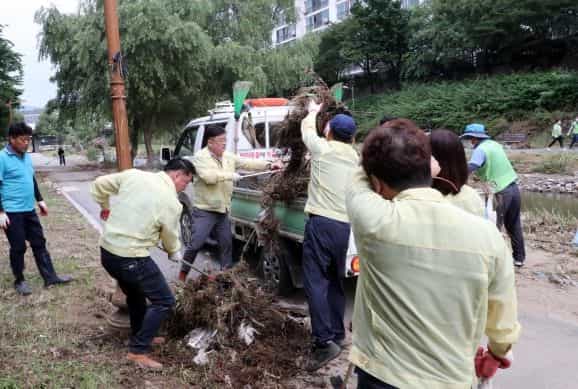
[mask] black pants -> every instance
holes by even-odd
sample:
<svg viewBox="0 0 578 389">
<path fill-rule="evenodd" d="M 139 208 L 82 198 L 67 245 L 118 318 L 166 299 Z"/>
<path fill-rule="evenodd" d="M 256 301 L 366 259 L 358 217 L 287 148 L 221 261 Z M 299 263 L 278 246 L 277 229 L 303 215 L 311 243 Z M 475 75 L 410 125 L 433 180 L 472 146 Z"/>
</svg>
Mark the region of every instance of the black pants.
<svg viewBox="0 0 578 389">
<path fill-rule="evenodd" d="M 561 148 L 563 148 L 563 136 L 558 136 L 560 137 L 553 138 L 552 142 L 550 143 L 548 147 L 550 147 L 555 144 L 553 143 L 559 142 Z"/>
<path fill-rule="evenodd" d="M 521 219 L 521 197 L 518 185 L 515 183 L 512 184 L 500 192 L 496 194 L 497 206 L 497 224 L 499 229 L 503 224 L 509 236 L 510 236 L 514 260 L 524 262 L 525 258 L 525 251 L 523 233 Z"/>
<path fill-rule="evenodd" d="M 131 327 L 131 335 L 129 343 L 130 353 L 143 354 L 150 352 L 152 339 L 156 336 L 161 325 L 168 315 L 175 303 L 174 297 L 163 275 L 156 264 L 150 257 L 138 258 L 128 258 L 116 256 L 101 247 L 101 261 L 103 266 L 110 275 L 118 281 L 119 286 L 126 296 L 126 300 L 129 312 Z M 150 302 L 150 306 L 147 306 L 147 298 Z"/>
<path fill-rule="evenodd" d="M 232 249 L 232 236 L 230 220 L 228 214 L 206 211 L 194 208 L 192 214 L 193 224 L 192 241 L 186 249 L 184 256 L 184 260 L 193 264 L 198 253 L 207 240 L 213 230 L 216 232 L 216 239 L 218 243 L 218 251 L 220 264 L 223 269 L 229 268 L 233 266 Z M 181 270 L 187 273 L 190 271 L 190 266 L 183 264 Z"/>
<path fill-rule="evenodd" d="M 66 164 L 65 156 L 62 154 L 63 155 L 59 155 L 59 163 L 61 166 L 65 166 Z"/>
<path fill-rule="evenodd" d="M 343 285 L 346 257 L 349 240 L 350 228 L 349 224 L 341 222 L 321 216 L 311 215 L 306 225 L 303 246 L 303 259 L 304 289 L 307 296 L 311 321 L 313 341 L 317 345 L 323 345 L 330 340 L 341 340 L 345 338 L 344 319 L 345 306 L 346 300 Z"/>
<path fill-rule="evenodd" d="M 571 149 L 574 145 L 574 144 L 578 142 L 578 134 L 573 134 L 572 139 L 572 141 L 569 147 Z"/>
<path fill-rule="evenodd" d="M 24 257 L 27 248 L 26 241 L 28 241 L 32 250 L 38 270 L 45 283 L 51 283 L 57 278 L 50 255 L 46 247 L 46 240 L 44 236 L 42 226 L 35 211 L 28 212 L 5 212 L 11 222 L 5 232 L 10 245 L 10 262 L 12 271 L 15 278 L 15 283 L 19 283 L 25 279 L 23 274 L 25 266 Z"/>
<path fill-rule="evenodd" d="M 398 388 L 390 385 L 376 378 L 368 373 L 357 367 L 355 370 L 358 376 L 358 384 L 357 388 L 360 389 L 398 389 Z"/>
</svg>

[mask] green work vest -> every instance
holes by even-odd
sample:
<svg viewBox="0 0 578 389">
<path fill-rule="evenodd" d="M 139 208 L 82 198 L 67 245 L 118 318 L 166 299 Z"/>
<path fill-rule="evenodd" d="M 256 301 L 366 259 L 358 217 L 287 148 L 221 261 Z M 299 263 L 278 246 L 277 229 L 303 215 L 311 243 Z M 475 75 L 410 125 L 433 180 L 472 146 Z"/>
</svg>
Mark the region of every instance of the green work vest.
<svg viewBox="0 0 578 389">
<path fill-rule="evenodd" d="M 573 124 L 573 133 L 574 135 L 578 135 L 578 120 L 576 120 Z"/>
<path fill-rule="evenodd" d="M 492 140 L 484 140 L 479 146 L 485 154 L 485 162 L 483 166 L 477 170 L 477 174 L 483 181 L 488 182 L 494 186 L 495 193 L 501 192 L 504 189 L 517 179 L 517 176 L 502 146 L 498 143 Z"/>
</svg>

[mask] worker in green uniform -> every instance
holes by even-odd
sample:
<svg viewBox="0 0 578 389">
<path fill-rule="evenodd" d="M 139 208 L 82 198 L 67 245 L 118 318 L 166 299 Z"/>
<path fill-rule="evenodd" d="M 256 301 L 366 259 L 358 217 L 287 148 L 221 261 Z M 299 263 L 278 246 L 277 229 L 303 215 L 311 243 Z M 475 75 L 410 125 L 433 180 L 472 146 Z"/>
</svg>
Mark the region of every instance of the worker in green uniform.
<svg viewBox="0 0 578 389">
<path fill-rule="evenodd" d="M 572 135 L 572 139 L 571 143 L 569 147 L 571 150 L 574 145 L 574 144 L 578 142 L 578 115 L 570 127 L 569 134 L 567 135 Z"/>
<path fill-rule="evenodd" d="M 469 172 L 476 172 L 482 181 L 489 183 L 492 187 L 497 203 L 497 223 L 498 227 L 504 226 L 511 240 L 515 267 L 523 267 L 525 260 L 525 250 L 521 219 L 521 197 L 519 188 L 517 184 L 517 176 L 502 146 L 498 143 L 492 140 L 486 132 L 485 126 L 481 124 L 469 124 L 461 138 L 469 139 L 474 147 L 474 151 L 468 164 Z"/>
</svg>

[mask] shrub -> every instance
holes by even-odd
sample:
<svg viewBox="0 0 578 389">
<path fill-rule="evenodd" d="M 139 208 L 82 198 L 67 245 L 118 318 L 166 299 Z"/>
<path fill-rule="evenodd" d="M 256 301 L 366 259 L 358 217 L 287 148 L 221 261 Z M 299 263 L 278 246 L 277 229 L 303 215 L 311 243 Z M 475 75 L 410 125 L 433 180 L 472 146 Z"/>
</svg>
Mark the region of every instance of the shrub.
<svg viewBox="0 0 578 389">
<path fill-rule="evenodd" d="M 473 122 L 487 123 L 490 132 L 494 135 L 508 128 L 503 121 L 525 120 L 536 114 L 545 120 L 545 113 L 556 110 L 574 111 L 578 103 L 578 72 L 551 71 L 550 72 L 524 73 L 486 77 L 460 82 L 444 82 L 429 84 L 409 84 L 400 92 L 371 96 L 356 101 L 354 113 L 358 119 L 360 129 L 363 133 L 376 125 L 384 114 L 410 118 L 424 128 L 435 128 L 444 127 L 461 132 L 466 124 Z M 497 128 L 492 128 L 489 124 L 499 124 Z"/>
<path fill-rule="evenodd" d="M 571 169 L 572 160 L 571 156 L 567 153 L 561 153 L 563 154 L 549 156 L 544 159 L 541 163 L 535 166 L 531 171 L 535 173 L 554 174 L 566 174 L 570 173 Z"/>
<path fill-rule="evenodd" d="M 86 152 L 86 156 L 89 161 L 94 162 L 98 161 L 99 157 L 101 154 L 100 150 L 94 147 L 89 147 Z"/>
</svg>

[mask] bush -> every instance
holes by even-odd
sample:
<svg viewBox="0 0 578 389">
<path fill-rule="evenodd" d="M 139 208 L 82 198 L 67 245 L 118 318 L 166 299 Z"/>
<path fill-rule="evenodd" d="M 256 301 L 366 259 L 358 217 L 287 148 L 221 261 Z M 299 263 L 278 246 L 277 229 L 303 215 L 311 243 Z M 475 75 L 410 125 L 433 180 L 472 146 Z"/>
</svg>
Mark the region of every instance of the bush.
<svg viewBox="0 0 578 389">
<path fill-rule="evenodd" d="M 101 156 L 101 151 L 94 147 L 89 147 L 86 152 L 86 157 L 89 161 L 94 162 L 98 161 L 100 154 Z"/>
<path fill-rule="evenodd" d="M 571 173 L 572 157 L 567 153 L 562 153 L 564 154 L 550 156 L 546 157 L 543 162 L 535 166 L 531 171 L 535 173 L 554 174 L 567 174 Z"/>
<path fill-rule="evenodd" d="M 356 101 L 354 113 L 358 119 L 360 130 L 364 132 L 376 125 L 384 114 L 409 118 L 415 121 L 424 128 L 446 128 L 461 132 L 466 124 L 473 122 L 487 123 L 490 132 L 495 135 L 507 128 L 503 121 L 525 120 L 537 113 L 544 119 L 545 113 L 556 110 L 574 111 L 578 103 L 578 72 L 552 71 L 546 72 L 503 75 L 460 82 L 444 82 L 432 84 L 420 84 L 408 85 L 400 92 L 372 96 Z M 491 124 L 499 124 L 496 128 L 490 127 Z"/>
</svg>

